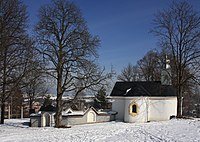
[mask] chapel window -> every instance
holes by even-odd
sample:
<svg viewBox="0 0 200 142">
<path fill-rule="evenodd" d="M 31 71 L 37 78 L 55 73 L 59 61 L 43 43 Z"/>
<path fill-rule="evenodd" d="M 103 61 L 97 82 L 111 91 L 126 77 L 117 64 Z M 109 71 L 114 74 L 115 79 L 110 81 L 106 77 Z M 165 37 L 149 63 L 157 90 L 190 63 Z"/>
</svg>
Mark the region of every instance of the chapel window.
<svg viewBox="0 0 200 142">
<path fill-rule="evenodd" d="M 137 108 L 136 104 L 133 104 L 132 107 L 132 113 L 137 113 Z"/>
<path fill-rule="evenodd" d="M 131 102 L 129 106 L 129 110 L 127 111 L 129 111 L 129 115 L 133 116 L 134 117 L 138 115 L 139 109 L 137 104 L 134 100 L 133 102 Z"/>
</svg>

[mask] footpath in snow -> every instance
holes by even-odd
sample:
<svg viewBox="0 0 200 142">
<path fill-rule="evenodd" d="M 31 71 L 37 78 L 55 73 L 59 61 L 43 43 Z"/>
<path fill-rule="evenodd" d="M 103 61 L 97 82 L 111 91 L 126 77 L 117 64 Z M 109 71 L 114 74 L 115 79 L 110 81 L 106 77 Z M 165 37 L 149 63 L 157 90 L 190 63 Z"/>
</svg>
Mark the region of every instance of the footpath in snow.
<svg viewBox="0 0 200 142">
<path fill-rule="evenodd" d="M 200 119 L 182 119 L 178 120 L 174 119 L 172 120 L 159 122 L 141 123 L 138 124 L 136 123 L 110 122 L 94 124 L 89 124 L 73 126 L 72 128 L 59 128 L 61 129 L 53 128 L 33 128 L 28 126 L 29 119 L 22 119 L 24 120 L 16 119 L 5 120 L 7 121 L 4 125 L 0 125 L 0 142 L 90 142 L 109 142 L 113 141 L 120 142 L 139 142 L 143 141 L 154 142 L 162 142 L 164 141 L 169 142 L 173 141 L 180 142 L 200 142 Z"/>
</svg>

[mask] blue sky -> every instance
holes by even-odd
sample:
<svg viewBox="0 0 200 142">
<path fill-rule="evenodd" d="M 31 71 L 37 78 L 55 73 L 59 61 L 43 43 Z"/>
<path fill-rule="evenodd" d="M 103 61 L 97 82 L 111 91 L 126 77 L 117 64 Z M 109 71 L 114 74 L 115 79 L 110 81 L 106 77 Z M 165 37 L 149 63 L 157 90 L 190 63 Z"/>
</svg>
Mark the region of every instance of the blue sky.
<svg viewBox="0 0 200 142">
<path fill-rule="evenodd" d="M 142 58 L 145 54 L 147 52 L 151 49 L 157 48 L 157 38 L 152 35 L 149 31 L 153 26 L 152 22 L 155 13 L 159 10 L 166 8 L 171 4 L 171 0 L 71 0 L 80 8 L 84 18 L 87 22 L 88 27 L 90 31 L 93 35 L 98 35 L 101 40 L 101 46 L 99 49 L 99 56 L 100 54 L 99 62 L 101 66 L 105 66 L 107 70 L 111 68 L 111 64 L 118 73 L 120 73 L 121 69 L 129 63 L 135 64 L 138 60 Z M 50 2 L 50 0 L 22 0 L 28 7 L 30 27 L 37 22 L 37 15 L 39 7 Z M 200 6 L 200 0 L 187 0 L 192 4 L 197 11 Z"/>
</svg>

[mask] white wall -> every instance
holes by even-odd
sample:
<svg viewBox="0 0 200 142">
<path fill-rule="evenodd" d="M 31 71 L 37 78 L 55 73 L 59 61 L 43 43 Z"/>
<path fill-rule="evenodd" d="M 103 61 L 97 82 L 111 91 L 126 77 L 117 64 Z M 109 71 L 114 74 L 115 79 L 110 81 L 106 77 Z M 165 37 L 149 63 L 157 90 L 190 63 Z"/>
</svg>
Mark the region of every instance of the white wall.
<svg viewBox="0 0 200 142">
<path fill-rule="evenodd" d="M 118 114 L 116 116 L 116 120 L 123 121 L 124 121 L 124 109 L 125 111 L 124 104 L 125 106 L 124 102 L 124 98 L 120 97 L 113 97 L 112 100 L 113 101 L 112 104 L 112 110 L 118 112 Z"/>
<path fill-rule="evenodd" d="M 148 100 L 144 97 L 134 97 L 130 98 L 126 98 L 125 101 L 125 108 L 124 117 L 125 117 L 124 121 L 127 122 L 147 122 L 147 105 L 148 101 L 147 103 Z M 134 116 L 130 115 L 130 111 L 129 108 L 131 103 L 132 103 L 135 102 L 137 106 L 137 114 Z"/>
<path fill-rule="evenodd" d="M 150 113 L 149 117 L 149 121 L 154 121 L 165 120 L 169 120 L 170 116 L 175 115 L 176 117 L 177 113 L 177 101 L 176 97 L 163 98 L 159 97 L 161 98 L 150 98 L 149 111 Z"/>
<path fill-rule="evenodd" d="M 116 116 L 116 120 L 118 120 L 128 122 L 143 122 L 152 121 L 169 120 L 170 116 L 175 115 L 176 117 L 177 113 L 177 101 L 176 97 L 113 97 L 112 109 L 113 111 L 117 111 L 118 113 Z M 137 115 L 133 116 L 129 114 L 129 107 L 132 102 L 136 102 L 138 109 Z"/>
</svg>

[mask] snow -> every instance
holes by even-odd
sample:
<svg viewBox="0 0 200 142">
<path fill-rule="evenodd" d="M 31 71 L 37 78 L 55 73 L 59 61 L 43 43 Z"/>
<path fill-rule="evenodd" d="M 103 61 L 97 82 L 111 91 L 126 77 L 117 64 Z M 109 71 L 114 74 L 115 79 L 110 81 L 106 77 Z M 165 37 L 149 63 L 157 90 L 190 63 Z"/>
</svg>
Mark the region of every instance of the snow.
<svg viewBox="0 0 200 142">
<path fill-rule="evenodd" d="M 62 114 L 63 116 L 76 115 L 84 115 L 84 112 L 82 111 L 74 111 L 70 113 L 68 112 L 69 113 L 63 112 Z"/>
<path fill-rule="evenodd" d="M 167 121 L 156 122 L 142 123 L 133 123 L 113 122 L 99 123 L 93 124 L 77 125 L 70 128 L 59 128 L 61 129 L 55 128 L 35 128 L 27 126 L 29 119 L 12 119 L 4 121 L 6 123 L 0 126 L 0 141 L 3 142 L 25 142 L 23 141 L 30 142 L 50 142 L 54 141 L 59 142 L 89 142 L 87 141 L 96 142 L 108 142 L 112 141 L 125 142 L 135 142 L 146 141 L 151 142 L 172 141 L 183 142 L 200 141 L 200 119 L 178 119 L 180 120 L 175 119 Z"/>
</svg>

